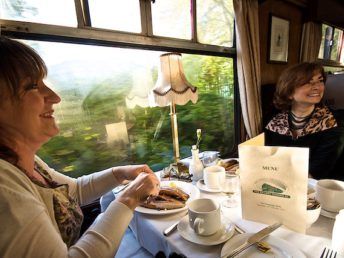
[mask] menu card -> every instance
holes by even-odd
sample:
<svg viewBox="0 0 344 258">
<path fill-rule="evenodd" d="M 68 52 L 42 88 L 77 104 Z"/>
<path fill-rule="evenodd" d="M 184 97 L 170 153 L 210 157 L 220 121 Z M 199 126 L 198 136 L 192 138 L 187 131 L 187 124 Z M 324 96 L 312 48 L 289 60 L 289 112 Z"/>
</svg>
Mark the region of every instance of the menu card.
<svg viewBox="0 0 344 258">
<path fill-rule="evenodd" d="M 264 134 L 262 134 L 239 145 L 239 162 L 241 189 L 242 207 L 242 214 L 243 218 L 268 224 L 279 222 L 290 229 L 301 233 L 305 233 L 306 227 L 307 196 L 308 168 L 309 149 L 296 147 L 280 147 L 262 146 L 264 143 Z"/>
</svg>

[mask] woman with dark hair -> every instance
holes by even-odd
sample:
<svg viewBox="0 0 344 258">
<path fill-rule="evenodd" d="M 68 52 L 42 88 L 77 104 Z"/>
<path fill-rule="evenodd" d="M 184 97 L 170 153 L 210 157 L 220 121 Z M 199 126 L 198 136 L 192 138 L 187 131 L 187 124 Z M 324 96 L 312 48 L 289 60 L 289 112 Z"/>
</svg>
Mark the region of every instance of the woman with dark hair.
<svg viewBox="0 0 344 258">
<path fill-rule="evenodd" d="M 62 174 L 52 169 L 35 154 L 42 145 L 59 132 L 53 115 L 54 111 L 53 105 L 60 102 L 60 97 L 45 84 L 43 80 L 47 73 L 47 69 L 42 59 L 33 49 L 15 40 L 0 36 L 0 218 L 1 223 L 0 246 L 0 257 L 114 257 L 122 237 L 132 217 L 135 207 L 152 195 L 157 195 L 159 191 L 159 180 L 147 165 L 139 165 L 115 167 L 75 179 Z M 134 180 L 109 206 L 100 218 L 79 238 L 79 234 L 83 216 L 80 205 L 92 202 L 126 180 Z"/>
<path fill-rule="evenodd" d="M 281 110 L 268 124 L 265 129 L 265 144 L 271 146 L 279 146 L 308 147 L 310 150 L 309 167 L 309 175 L 317 179 L 328 178 L 344 180 L 344 119 L 343 112 L 331 110 L 321 103 L 325 88 L 324 84 L 326 79 L 323 67 L 317 63 L 302 63 L 293 66 L 285 70 L 281 75 L 276 86 L 274 98 L 274 104 L 276 108 Z"/>
</svg>

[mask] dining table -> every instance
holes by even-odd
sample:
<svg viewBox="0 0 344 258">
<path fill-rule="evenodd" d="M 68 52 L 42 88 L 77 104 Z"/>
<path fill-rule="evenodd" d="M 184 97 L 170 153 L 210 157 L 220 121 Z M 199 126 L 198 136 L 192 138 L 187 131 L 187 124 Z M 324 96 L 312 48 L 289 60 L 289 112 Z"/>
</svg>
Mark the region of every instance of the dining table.
<svg viewBox="0 0 344 258">
<path fill-rule="evenodd" d="M 221 250 L 226 242 L 215 244 L 211 241 L 200 244 L 194 241 L 186 240 L 181 234 L 179 228 L 174 231 L 168 236 L 163 235 L 163 231 L 174 223 L 182 220 L 187 214 L 187 209 L 181 209 L 177 212 L 147 212 L 139 209 L 134 212 L 134 216 L 129 226 L 141 246 L 154 256 L 160 251 L 168 255 L 173 252 L 184 255 L 189 258 L 196 257 L 212 258 L 221 256 Z M 305 234 L 295 232 L 284 227 L 279 228 L 269 235 L 283 240 L 289 243 L 289 244 L 303 253 L 305 257 L 319 257 L 325 247 L 331 248 L 332 231 L 335 219 L 320 215 L 317 221 L 307 229 Z M 240 203 L 240 192 L 238 198 L 238 206 L 231 208 L 221 206 L 221 211 L 222 221 L 233 224 L 247 233 L 255 233 L 267 226 L 267 225 L 256 221 L 246 220 L 242 218 L 242 212 Z M 192 182 L 187 183 L 183 182 L 183 184 L 189 184 L 189 187 L 198 191 L 196 198 L 209 198 L 214 200 L 220 204 L 228 196 L 221 192 L 210 192 L 201 190 Z"/>
</svg>

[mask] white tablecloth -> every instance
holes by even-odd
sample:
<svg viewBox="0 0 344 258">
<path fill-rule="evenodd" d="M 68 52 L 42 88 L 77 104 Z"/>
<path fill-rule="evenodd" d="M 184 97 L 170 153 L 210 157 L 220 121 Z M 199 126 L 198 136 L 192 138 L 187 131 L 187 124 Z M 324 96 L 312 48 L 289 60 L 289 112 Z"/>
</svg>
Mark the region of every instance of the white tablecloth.
<svg viewBox="0 0 344 258">
<path fill-rule="evenodd" d="M 207 257 L 211 258 L 220 257 L 220 255 L 223 244 L 212 246 L 203 246 L 187 241 L 180 236 L 177 230 L 167 237 L 161 232 L 174 222 L 179 220 L 186 214 L 182 212 L 168 215 L 149 215 L 136 212 L 130 226 L 140 244 L 152 254 L 154 255 L 159 251 L 164 251 L 167 255 L 173 252 L 181 253 L 191 258 Z M 270 235 L 278 237 L 287 241 L 300 250 L 308 257 L 320 257 L 324 246 L 331 247 L 331 239 L 334 220 L 321 216 L 307 231 L 305 235 L 291 231 L 285 228 L 279 228 Z M 267 225 L 241 219 L 241 207 L 237 208 L 222 208 L 222 214 L 227 217 L 233 222 L 243 229 L 248 233 L 256 232 Z M 214 198 L 220 202 L 226 197 L 222 194 L 213 194 L 201 192 L 201 197 Z"/>
</svg>

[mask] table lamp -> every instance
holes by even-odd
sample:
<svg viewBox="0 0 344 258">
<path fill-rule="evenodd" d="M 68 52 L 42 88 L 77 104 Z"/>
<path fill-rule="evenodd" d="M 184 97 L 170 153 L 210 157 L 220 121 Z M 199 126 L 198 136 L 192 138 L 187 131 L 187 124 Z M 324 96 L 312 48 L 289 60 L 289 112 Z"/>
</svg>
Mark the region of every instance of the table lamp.
<svg viewBox="0 0 344 258">
<path fill-rule="evenodd" d="M 152 75 L 149 69 L 141 69 L 136 72 L 133 76 L 133 86 L 131 90 L 127 96 L 126 97 L 126 104 L 129 109 L 133 109 L 137 106 L 145 108 L 154 106 L 154 103 L 151 103 L 149 98 L 149 94 L 152 89 L 154 85 L 153 82 Z"/>
<path fill-rule="evenodd" d="M 197 88 L 191 85 L 187 80 L 184 74 L 181 57 L 181 53 L 167 53 L 160 56 L 160 67 L 158 73 L 158 78 L 156 83 L 152 91 L 151 97 L 156 105 L 162 107 L 166 106 L 170 106 L 170 115 L 172 131 L 173 147 L 175 163 L 178 163 L 180 159 L 178 135 L 177 115 L 176 110 L 176 105 L 185 105 L 188 101 L 192 100 L 192 103 L 197 103 L 198 97 Z"/>
</svg>

